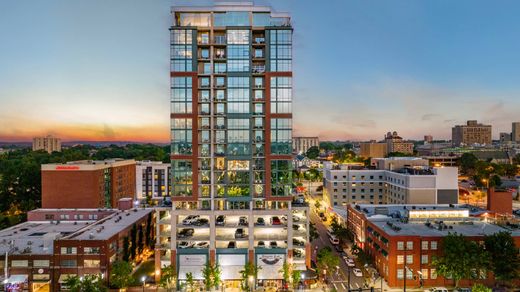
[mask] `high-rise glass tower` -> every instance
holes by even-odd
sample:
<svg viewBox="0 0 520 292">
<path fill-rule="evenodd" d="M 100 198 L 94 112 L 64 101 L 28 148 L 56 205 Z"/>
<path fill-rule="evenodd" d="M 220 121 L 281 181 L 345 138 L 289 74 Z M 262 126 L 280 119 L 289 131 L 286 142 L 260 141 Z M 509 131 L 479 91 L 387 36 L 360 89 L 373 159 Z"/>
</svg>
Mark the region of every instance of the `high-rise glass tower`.
<svg viewBox="0 0 520 292">
<path fill-rule="evenodd" d="M 190 271 L 195 279 L 203 279 L 201 270 L 206 262 L 219 263 L 226 287 L 238 287 L 245 264 L 250 262 L 260 267 L 256 285 L 280 285 L 282 277 L 280 270 L 284 262 L 292 263 L 296 269 L 305 269 L 310 263 L 308 208 L 302 198 L 293 194 L 292 167 L 292 28 L 289 14 L 272 12 L 269 7 L 254 6 L 250 3 L 222 4 L 210 7 L 172 7 L 173 24 L 171 28 L 171 118 L 172 208 L 160 212 L 158 249 L 156 261 L 175 266 L 181 282 Z"/>
</svg>

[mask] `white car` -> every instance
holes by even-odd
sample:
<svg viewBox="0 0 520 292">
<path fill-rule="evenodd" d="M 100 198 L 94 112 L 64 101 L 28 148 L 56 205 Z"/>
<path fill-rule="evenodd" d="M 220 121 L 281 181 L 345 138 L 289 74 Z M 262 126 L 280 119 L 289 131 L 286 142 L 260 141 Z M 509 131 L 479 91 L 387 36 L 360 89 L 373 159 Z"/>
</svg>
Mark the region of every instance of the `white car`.
<svg viewBox="0 0 520 292">
<path fill-rule="evenodd" d="M 444 287 L 434 287 L 432 288 L 430 288 L 423 291 L 427 292 L 448 292 L 448 289 Z"/>
<path fill-rule="evenodd" d="M 354 267 L 355 265 L 355 264 L 354 260 L 346 256 L 343 257 L 343 258 L 345 262 L 348 267 Z"/>
<path fill-rule="evenodd" d="M 182 249 L 189 248 L 193 247 L 194 245 L 195 244 L 185 241 L 183 241 L 178 244 L 178 248 Z"/>
<path fill-rule="evenodd" d="M 362 277 L 363 276 L 362 272 L 359 268 L 356 268 L 352 269 L 353 274 L 358 277 Z"/>
<path fill-rule="evenodd" d="M 190 225 L 196 222 L 197 222 L 200 217 L 199 215 L 190 215 L 186 217 L 182 222 L 183 225 Z"/>
<path fill-rule="evenodd" d="M 200 242 L 196 244 L 195 247 L 196 248 L 209 248 L 209 243 L 207 242 Z"/>
</svg>

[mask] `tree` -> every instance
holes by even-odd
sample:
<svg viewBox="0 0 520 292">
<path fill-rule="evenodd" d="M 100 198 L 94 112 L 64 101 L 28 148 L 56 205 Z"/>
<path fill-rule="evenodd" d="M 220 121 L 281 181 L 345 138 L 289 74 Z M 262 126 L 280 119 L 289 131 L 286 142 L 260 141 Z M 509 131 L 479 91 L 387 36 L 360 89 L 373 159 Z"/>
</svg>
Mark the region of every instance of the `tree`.
<svg viewBox="0 0 520 292">
<path fill-rule="evenodd" d="M 191 272 L 187 272 L 189 273 L 186 273 L 186 279 L 187 291 L 191 291 L 190 292 L 194 291 L 195 282 L 193 276 Z"/>
<path fill-rule="evenodd" d="M 130 244 L 128 236 L 125 236 L 123 239 L 123 253 L 122 257 L 123 261 L 128 262 L 130 259 Z"/>
<path fill-rule="evenodd" d="M 289 282 L 291 279 L 292 269 L 293 269 L 292 265 L 287 262 L 287 260 L 285 260 L 282 267 L 279 271 L 281 274 L 282 272 L 282 277 L 285 283 L 289 283 Z"/>
<path fill-rule="evenodd" d="M 213 281 L 213 285 L 215 289 L 218 289 L 220 286 L 222 282 L 221 273 L 222 275 L 222 269 L 221 269 L 219 264 L 218 263 L 214 265 L 212 271 Z"/>
<path fill-rule="evenodd" d="M 299 283 L 301 279 L 301 272 L 302 271 L 293 269 L 292 274 L 292 279 L 293 287 L 296 288 L 297 288 Z"/>
<path fill-rule="evenodd" d="M 242 279 L 241 284 L 241 288 L 243 291 L 247 291 L 251 289 L 249 285 L 249 280 L 252 276 L 255 283 L 260 269 L 262 268 L 260 267 L 251 262 L 247 262 L 249 263 L 245 264 L 244 269 L 240 271 L 240 272 Z"/>
<path fill-rule="evenodd" d="M 309 223 L 309 227 L 310 225 L 309 232 L 309 237 L 311 242 L 319 237 L 319 233 L 318 233 L 314 223 L 310 222 Z"/>
<path fill-rule="evenodd" d="M 492 289 L 485 286 L 482 284 L 478 283 L 474 285 L 473 286 L 471 289 L 472 292 L 492 292 Z"/>
<path fill-rule="evenodd" d="M 207 262 L 202 270 L 203 278 L 203 283 L 207 291 L 211 290 L 211 289 L 213 286 L 213 265 L 209 262 Z"/>
<path fill-rule="evenodd" d="M 335 256 L 332 252 L 331 248 L 327 246 L 327 247 L 323 248 L 318 252 L 317 257 L 317 261 L 318 269 L 325 274 L 328 269 L 329 272 L 335 269 L 339 264 L 339 257 Z"/>
<path fill-rule="evenodd" d="M 131 274 L 133 269 L 131 264 L 127 262 L 123 261 L 116 261 L 112 266 L 110 280 L 110 284 L 117 288 L 125 288 L 129 286 L 133 281 Z"/>
<path fill-rule="evenodd" d="M 461 279 L 470 279 L 478 277 L 474 271 L 479 271 L 489 263 L 488 254 L 484 251 L 483 247 L 479 245 L 475 242 L 467 239 L 462 235 L 454 233 L 450 233 L 443 239 L 442 246 L 443 255 L 433 258 L 432 265 L 437 269 L 437 274 L 447 278 L 451 278 L 454 279 L 456 288 Z"/>
<path fill-rule="evenodd" d="M 162 269 L 161 277 L 159 282 L 159 286 L 167 290 L 167 292 L 171 292 L 176 291 L 176 272 L 174 268 L 174 266 L 170 265 L 169 266 Z"/>
<path fill-rule="evenodd" d="M 470 175 L 474 173 L 478 159 L 474 154 L 470 153 L 465 153 L 461 156 L 459 161 L 462 173 Z"/>
<path fill-rule="evenodd" d="M 146 225 L 145 238 L 146 236 L 146 243 L 145 243 L 148 248 L 153 250 L 153 240 L 152 231 L 153 233 L 152 226 L 152 213 L 149 213 L 147 218 Z"/>
<path fill-rule="evenodd" d="M 144 248 L 145 241 L 143 231 L 143 227 L 140 223 L 138 229 L 138 231 L 137 250 L 140 255 L 143 252 Z"/>
<path fill-rule="evenodd" d="M 86 275 L 81 277 L 77 276 L 70 276 L 65 280 L 64 285 L 68 287 L 71 292 L 101 292 L 108 291 L 104 284 L 100 276 L 96 275 Z"/>
<path fill-rule="evenodd" d="M 130 252 L 130 258 L 134 260 L 137 253 L 137 227 L 135 223 L 134 223 L 130 232 L 131 241 Z"/>
<path fill-rule="evenodd" d="M 316 146 L 311 146 L 306 152 L 306 157 L 310 159 L 316 159 L 319 155 L 320 151 L 318 147 Z"/>
<path fill-rule="evenodd" d="M 510 233 L 503 231 L 492 235 L 486 236 L 484 240 L 485 249 L 489 253 L 491 260 L 490 265 L 489 265 L 497 280 L 505 282 L 509 282 L 520 277 L 520 258 L 518 252 L 518 250 Z"/>
</svg>

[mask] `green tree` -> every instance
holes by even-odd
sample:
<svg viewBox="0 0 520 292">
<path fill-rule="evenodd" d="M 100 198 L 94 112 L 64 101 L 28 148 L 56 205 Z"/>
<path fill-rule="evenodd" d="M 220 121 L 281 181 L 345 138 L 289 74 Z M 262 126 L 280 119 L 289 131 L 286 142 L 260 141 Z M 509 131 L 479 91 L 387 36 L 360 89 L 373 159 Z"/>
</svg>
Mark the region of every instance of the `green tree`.
<svg viewBox="0 0 520 292">
<path fill-rule="evenodd" d="M 220 286 L 222 282 L 222 276 L 221 278 L 222 272 L 222 270 L 219 264 L 218 263 L 214 265 L 212 271 L 213 283 L 213 287 L 217 290 Z"/>
<path fill-rule="evenodd" d="M 316 159 L 319 155 L 320 151 L 318 147 L 316 146 L 311 146 L 306 152 L 306 157 L 310 159 Z"/>
<path fill-rule="evenodd" d="M 130 259 L 130 242 L 128 236 L 125 236 L 123 239 L 123 252 L 122 257 L 123 261 L 128 262 Z"/>
<path fill-rule="evenodd" d="M 489 253 L 491 260 L 489 265 L 497 280 L 507 283 L 514 279 L 520 278 L 520 258 L 518 253 L 518 249 L 515 245 L 514 240 L 509 232 L 502 231 L 485 237 L 484 242 L 486 251 Z"/>
<path fill-rule="evenodd" d="M 209 262 L 207 262 L 202 270 L 203 278 L 203 283 L 206 289 L 206 291 L 210 291 L 213 286 L 213 265 Z"/>
<path fill-rule="evenodd" d="M 318 251 L 317 258 L 317 263 L 319 271 L 322 272 L 326 273 L 328 271 L 330 274 L 338 265 L 339 267 L 339 257 L 335 256 L 333 253 L 331 248 L 327 246 Z"/>
<path fill-rule="evenodd" d="M 279 271 L 281 274 L 282 272 L 282 277 L 285 283 L 287 283 L 289 282 L 291 278 L 292 270 L 293 267 L 285 260 L 282 266 L 282 267 Z"/>
<path fill-rule="evenodd" d="M 471 289 L 472 292 L 492 292 L 492 289 L 485 286 L 485 285 L 478 283 L 475 283 Z"/>
<path fill-rule="evenodd" d="M 473 174 L 475 170 L 478 159 L 474 154 L 470 153 L 464 153 L 460 158 L 459 162 L 462 174 L 463 173 L 469 175 Z"/>
<path fill-rule="evenodd" d="M 146 222 L 146 232 L 145 230 L 146 243 L 145 243 L 148 248 L 153 250 L 154 249 L 153 242 L 153 238 L 152 234 L 153 230 L 152 229 L 152 213 L 149 213 Z"/>
<path fill-rule="evenodd" d="M 489 259 L 488 255 L 483 248 L 475 242 L 467 239 L 462 235 L 454 233 L 450 233 L 443 239 L 442 246 L 442 255 L 433 258 L 432 265 L 437 269 L 437 274 L 445 277 L 454 279 L 456 288 L 461 279 L 471 279 L 476 277 L 475 272 L 480 270 L 484 267 L 488 265 Z"/>
<path fill-rule="evenodd" d="M 293 287 L 296 288 L 297 288 L 299 283 L 301 280 L 301 272 L 302 271 L 293 269 L 292 274 L 292 279 Z"/>
<path fill-rule="evenodd" d="M 116 288 L 122 289 L 127 287 L 135 281 L 131 275 L 133 269 L 131 264 L 127 262 L 121 261 L 116 261 L 112 266 L 111 270 L 110 283 L 112 285 Z"/>
<path fill-rule="evenodd" d="M 249 280 L 251 276 L 256 284 L 258 273 L 261 268 L 251 262 L 249 262 L 245 264 L 244 269 L 240 271 L 241 277 L 241 289 L 244 291 L 248 291 L 251 289 L 249 285 L 250 285 Z"/>
<path fill-rule="evenodd" d="M 191 292 L 194 291 L 195 283 L 193 276 L 191 272 L 187 272 L 189 273 L 186 273 L 186 281 L 187 291 Z"/>
<path fill-rule="evenodd" d="M 130 258 L 133 260 L 137 254 L 137 227 L 135 223 L 134 223 L 130 232 L 131 243 L 130 248 Z"/>
<path fill-rule="evenodd" d="M 159 287 L 166 289 L 167 292 L 171 292 L 176 291 L 176 272 L 174 266 L 170 265 L 169 266 L 162 269 L 161 276 L 159 283 Z"/>
<path fill-rule="evenodd" d="M 100 276 L 96 275 L 86 275 L 82 277 L 74 276 L 70 276 L 65 280 L 64 285 L 68 287 L 70 292 L 101 292 L 108 291 L 104 284 Z"/>
<path fill-rule="evenodd" d="M 318 233 L 314 223 L 310 222 L 309 223 L 309 227 L 310 225 L 309 232 L 309 237 L 311 242 L 318 238 L 319 237 L 319 233 Z"/>
<path fill-rule="evenodd" d="M 137 249 L 139 254 L 143 253 L 145 242 L 143 230 L 143 226 L 140 224 L 139 223 L 138 232 Z"/>
</svg>

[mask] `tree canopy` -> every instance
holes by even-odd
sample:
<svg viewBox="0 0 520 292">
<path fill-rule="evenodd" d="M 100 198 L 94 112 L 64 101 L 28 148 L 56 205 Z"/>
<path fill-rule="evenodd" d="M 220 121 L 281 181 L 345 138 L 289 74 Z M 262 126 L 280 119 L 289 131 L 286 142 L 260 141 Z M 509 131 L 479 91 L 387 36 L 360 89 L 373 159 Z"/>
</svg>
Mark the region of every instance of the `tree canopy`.
<svg viewBox="0 0 520 292">
<path fill-rule="evenodd" d="M 503 231 L 492 235 L 486 236 L 484 240 L 485 248 L 491 258 L 490 265 L 489 265 L 497 280 L 508 282 L 514 279 L 520 278 L 520 259 L 518 249 L 515 245 L 514 240 L 509 232 Z"/>
</svg>

